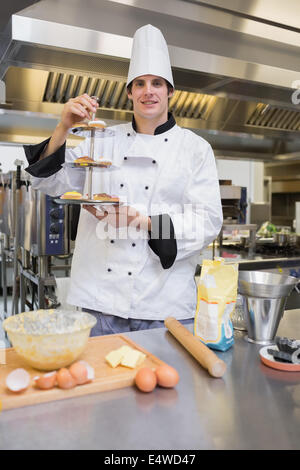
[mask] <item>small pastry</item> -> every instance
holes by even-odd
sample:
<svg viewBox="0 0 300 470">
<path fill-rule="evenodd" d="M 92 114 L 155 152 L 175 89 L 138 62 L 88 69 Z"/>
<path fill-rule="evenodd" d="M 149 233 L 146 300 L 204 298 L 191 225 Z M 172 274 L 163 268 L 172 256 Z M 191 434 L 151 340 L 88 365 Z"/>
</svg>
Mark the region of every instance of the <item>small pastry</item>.
<svg viewBox="0 0 300 470">
<path fill-rule="evenodd" d="M 118 203 L 119 201 L 119 197 L 115 196 L 111 196 L 105 193 L 101 193 L 97 194 L 94 194 L 93 196 L 93 200 L 101 201 L 105 201 Z"/>
<path fill-rule="evenodd" d="M 112 164 L 111 162 L 102 160 L 94 160 L 87 156 L 82 156 L 84 157 L 80 157 L 75 160 L 74 161 L 75 164 L 82 164 L 83 166 L 87 164 L 90 164 L 95 166 L 99 165 L 107 167 L 111 166 Z"/>
<path fill-rule="evenodd" d="M 81 199 L 83 197 L 81 193 L 74 191 L 69 191 L 71 192 L 67 192 L 63 194 L 60 198 L 63 199 Z"/>
<path fill-rule="evenodd" d="M 74 163 L 95 163 L 95 161 L 89 157 L 87 156 L 82 156 L 84 157 L 80 157 L 75 160 L 74 159 Z"/>
<path fill-rule="evenodd" d="M 78 122 L 73 125 L 72 129 L 80 127 L 89 127 L 88 124 L 88 122 L 84 121 L 82 122 Z"/>
<path fill-rule="evenodd" d="M 88 122 L 88 126 L 91 127 L 100 128 L 102 129 L 106 127 L 106 123 L 104 121 L 98 120 L 92 120 Z"/>
</svg>

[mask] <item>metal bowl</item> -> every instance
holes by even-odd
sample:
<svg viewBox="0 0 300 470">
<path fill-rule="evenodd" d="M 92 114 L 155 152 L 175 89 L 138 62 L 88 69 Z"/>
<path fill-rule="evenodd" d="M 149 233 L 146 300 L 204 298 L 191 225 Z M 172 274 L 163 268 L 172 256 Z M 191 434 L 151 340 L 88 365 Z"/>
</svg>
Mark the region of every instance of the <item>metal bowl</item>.
<svg viewBox="0 0 300 470">
<path fill-rule="evenodd" d="M 290 276 L 259 271 L 239 271 L 238 288 L 240 294 L 254 297 L 271 298 L 276 298 L 287 297 L 298 283 L 300 279 Z"/>
<path fill-rule="evenodd" d="M 7 318 L 3 323 L 3 327 L 6 331 L 9 339 L 18 355 L 29 365 L 37 369 L 44 370 L 52 370 L 67 366 L 77 359 L 84 350 L 92 327 L 96 324 L 96 319 L 91 315 L 86 312 L 54 310 L 39 310 L 24 312 Z"/>
<path fill-rule="evenodd" d="M 274 236 L 274 242 L 279 246 L 295 246 L 296 244 L 296 234 L 290 233 L 275 233 Z"/>
<path fill-rule="evenodd" d="M 285 308 L 287 298 L 300 281 L 295 277 L 259 271 L 239 271 L 238 290 L 243 297 L 243 311 L 248 333 L 247 340 L 254 343 L 261 344 L 271 344 L 274 340 L 277 330 Z"/>
</svg>

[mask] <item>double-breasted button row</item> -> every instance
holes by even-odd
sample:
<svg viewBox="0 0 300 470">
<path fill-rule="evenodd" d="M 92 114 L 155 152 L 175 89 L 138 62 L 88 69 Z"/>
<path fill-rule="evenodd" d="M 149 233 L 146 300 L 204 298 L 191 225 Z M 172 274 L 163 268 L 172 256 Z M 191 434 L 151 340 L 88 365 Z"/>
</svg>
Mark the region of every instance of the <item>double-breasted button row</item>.
<svg viewBox="0 0 300 470">
<path fill-rule="evenodd" d="M 149 189 L 149 186 L 145 186 L 144 189 L 147 190 Z M 124 186 L 124 184 L 120 184 L 120 187 L 123 188 Z"/>
<path fill-rule="evenodd" d="M 110 243 L 113 244 L 116 242 L 114 240 L 110 240 Z M 132 247 L 135 247 L 137 245 L 134 243 L 132 243 Z"/>
<path fill-rule="evenodd" d="M 157 163 L 156 160 L 152 160 L 152 163 L 155 164 Z M 126 161 L 128 159 L 125 155 L 124 160 Z"/>
<path fill-rule="evenodd" d="M 168 142 L 168 138 L 165 138 L 164 141 L 167 142 Z M 127 135 L 129 138 L 131 134 L 129 133 L 127 133 Z"/>
<path fill-rule="evenodd" d="M 112 269 L 110 268 L 107 269 L 108 272 L 112 272 Z M 132 274 L 132 272 L 128 272 L 128 275 L 131 276 Z"/>
<path fill-rule="evenodd" d="M 120 187 L 123 188 L 124 186 L 124 184 L 122 183 L 120 183 Z M 145 190 L 148 190 L 149 188 L 149 186 L 145 186 Z"/>
</svg>

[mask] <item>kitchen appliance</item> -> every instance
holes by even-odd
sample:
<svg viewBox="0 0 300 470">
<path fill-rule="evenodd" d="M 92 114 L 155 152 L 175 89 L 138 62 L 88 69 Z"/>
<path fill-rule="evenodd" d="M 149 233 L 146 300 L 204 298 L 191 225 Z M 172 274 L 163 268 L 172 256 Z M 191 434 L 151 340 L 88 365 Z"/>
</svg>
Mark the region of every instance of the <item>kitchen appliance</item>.
<svg viewBox="0 0 300 470">
<path fill-rule="evenodd" d="M 0 236 L 1 258 L 1 285 L 3 297 L 3 308 L 5 313 L 7 310 L 7 298 L 8 288 L 12 287 L 13 283 L 13 276 L 12 261 L 10 245 L 10 237 L 9 239 L 10 229 L 9 225 L 10 209 L 9 198 L 8 193 L 10 192 L 11 178 L 11 174 L 5 174 L 1 172 L 0 175 Z"/>
<path fill-rule="evenodd" d="M 23 162 L 19 160 L 15 160 L 16 170 L 16 177 L 15 181 L 16 185 L 14 193 L 15 197 L 13 209 L 14 234 L 13 239 L 13 265 L 14 269 L 13 274 L 13 283 L 12 306 L 12 315 L 19 313 L 18 310 L 19 303 L 18 301 L 19 297 L 17 294 L 18 284 L 19 265 L 18 261 L 19 249 L 19 243 L 20 229 L 18 228 L 22 226 L 22 218 L 20 221 L 20 211 L 19 211 L 21 203 L 20 199 L 21 193 L 21 170 Z"/>
<path fill-rule="evenodd" d="M 69 219 L 68 208 L 55 203 L 52 197 L 32 188 L 31 183 L 21 187 L 21 195 L 22 204 L 20 213 L 20 217 L 22 221 L 20 229 L 20 246 L 29 252 L 34 256 L 41 256 L 64 255 L 69 253 Z"/>
<path fill-rule="evenodd" d="M 248 334 L 246 338 L 249 342 L 265 345 L 273 343 L 281 319 L 283 314 L 287 298 L 291 293 L 293 289 L 297 287 L 299 280 L 291 276 L 282 275 L 259 271 L 242 271 L 239 273 L 238 286 L 238 291 L 243 297 L 243 308 Z"/>
<path fill-rule="evenodd" d="M 51 306 L 56 307 L 58 304 L 55 293 L 56 283 L 50 264 L 51 257 L 58 256 L 68 256 L 70 253 L 70 244 L 69 240 L 70 228 L 70 212 L 68 206 L 57 204 L 52 197 L 33 189 L 31 185 L 24 190 L 24 224 L 23 237 L 20 242 L 23 249 L 23 255 L 22 264 L 20 272 L 20 287 L 21 311 L 25 311 L 25 305 L 27 305 L 32 309 L 34 309 L 36 298 L 38 308 L 45 308 Z M 26 300 L 29 293 L 31 294 L 31 301 Z"/>
<path fill-rule="evenodd" d="M 11 171 L 5 174 L 1 174 L 0 210 L 1 216 L 1 282 L 3 291 L 4 307 L 4 312 L 7 312 L 8 283 L 11 276 L 9 271 L 13 261 L 15 274 L 12 276 L 14 289 L 13 294 L 13 313 L 18 313 L 19 297 L 21 301 L 21 310 L 24 311 L 27 304 L 32 311 L 36 307 L 40 308 L 57 305 L 55 294 L 55 278 L 52 273 L 56 266 L 51 267 L 51 260 L 58 256 L 65 257 L 70 257 L 69 231 L 71 210 L 66 206 L 55 203 L 53 198 L 32 188 L 30 176 L 22 171 Z M 32 301 L 27 300 L 29 294 Z M 62 268 L 67 271 L 65 264 Z"/>
<path fill-rule="evenodd" d="M 247 212 L 247 188 L 233 185 L 231 180 L 219 180 L 221 201 L 223 214 L 223 225 L 218 237 L 220 249 L 223 245 L 223 236 L 226 231 L 232 232 L 237 231 L 249 231 L 249 237 L 241 237 L 244 247 L 249 249 L 249 255 L 253 255 L 255 251 L 257 224 L 246 224 Z"/>
<path fill-rule="evenodd" d="M 18 308 L 17 305 L 17 294 L 19 241 L 22 236 L 24 213 L 23 209 L 22 188 L 28 183 L 29 175 L 24 174 L 21 170 L 20 162 L 16 160 L 17 169 L 1 175 L 1 204 L 0 208 L 1 214 L 1 281 L 3 293 L 3 304 L 4 312 L 7 312 L 7 302 L 8 288 L 13 286 L 13 294 L 12 311 L 16 313 Z"/>
<path fill-rule="evenodd" d="M 19 229 L 18 236 L 19 240 L 22 240 L 24 236 L 23 232 L 24 228 L 24 214 L 26 213 L 26 209 L 24 208 L 26 189 L 30 183 L 30 176 L 21 170 L 18 174 L 17 171 L 10 171 L 7 173 L 0 173 L 0 232 L 10 238 L 15 237 L 15 230 L 16 220 L 17 220 Z M 17 179 L 20 190 L 17 196 Z M 17 215 L 15 213 L 17 209 Z"/>
<path fill-rule="evenodd" d="M 232 185 L 231 180 L 219 180 L 220 188 L 220 193 L 222 206 L 224 223 L 238 223 L 241 216 L 240 204 L 242 193 L 242 188 L 239 186 Z"/>
<path fill-rule="evenodd" d="M 25 227 L 31 230 L 31 247 L 26 244 L 26 248 L 35 256 L 43 256 L 64 255 L 69 253 L 69 226 L 68 207 L 63 205 L 57 204 L 52 197 L 40 192 L 32 189 L 32 201 L 34 201 L 33 211 L 25 213 Z M 28 236 L 28 230 L 25 236 Z M 28 242 L 26 237 L 24 241 Z"/>
<path fill-rule="evenodd" d="M 16 202 L 17 194 L 16 190 L 17 182 L 17 171 L 10 171 L 7 173 L 1 174 L 1 209 L 0 207 L 1 215 L 1 232 L 11 238 L 15 237 L 15 227 L 16 219 L 22 218 L 21 208 L 22 202 L 21 194 L 19 194 L 18 205 Z M 20 186 L 25 185 L 27 180 L 26 175 L 22 172 L 20 175 Z M 15 213 L 16 206 L 18 206 L 18 217 L 14 217 Z M 20 227 L 23 224 L 19 224 Z"/>
</svg>

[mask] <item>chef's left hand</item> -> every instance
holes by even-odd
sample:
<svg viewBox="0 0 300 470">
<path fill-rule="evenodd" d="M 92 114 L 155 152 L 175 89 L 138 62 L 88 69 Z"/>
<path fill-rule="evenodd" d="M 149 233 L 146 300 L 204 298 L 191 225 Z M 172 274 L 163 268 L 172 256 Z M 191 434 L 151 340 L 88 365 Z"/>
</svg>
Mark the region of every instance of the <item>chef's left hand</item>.
<svg viewBox="0 0 300 470">
<path fill-rule="evenodd" d="M 149 217 L 142 215 L 134 208 L 130 206 L 124 206 L 114 205 L 97 208 L 95 206 L 87 205 L 83 205 L 82 207 L 92 214 L 99 220 L 105 221 L 110 225 L 116 228 L 124 227 L 128 226 L 132 227 L 136 227 L 138 229 L 151 230 L 151 220 Z"/>
</svg>

